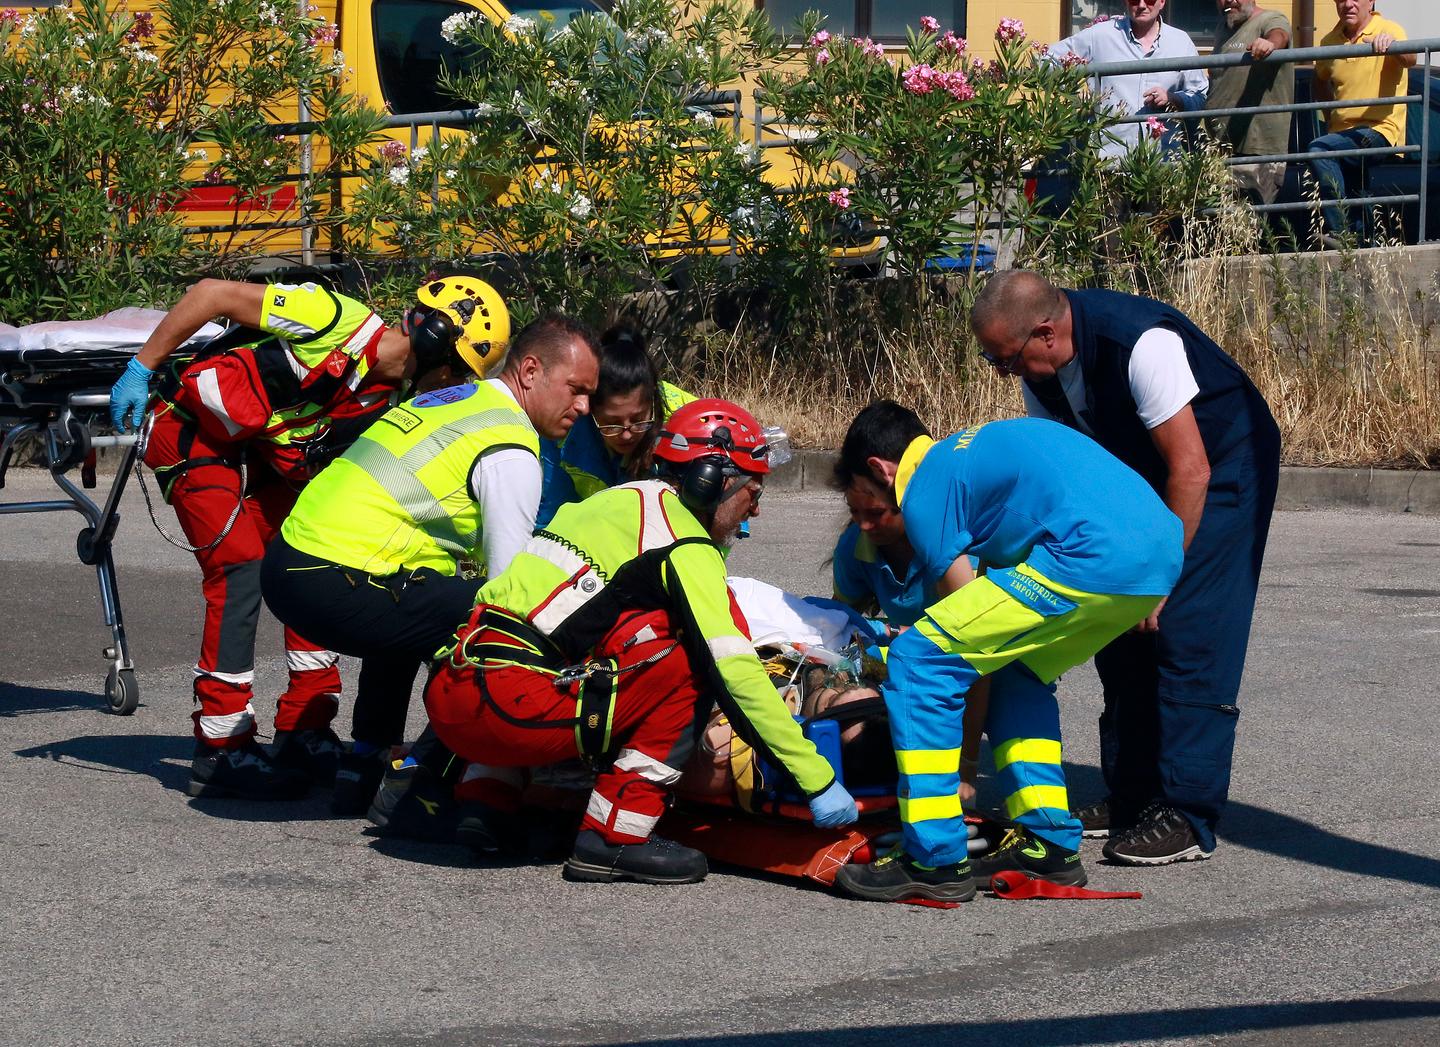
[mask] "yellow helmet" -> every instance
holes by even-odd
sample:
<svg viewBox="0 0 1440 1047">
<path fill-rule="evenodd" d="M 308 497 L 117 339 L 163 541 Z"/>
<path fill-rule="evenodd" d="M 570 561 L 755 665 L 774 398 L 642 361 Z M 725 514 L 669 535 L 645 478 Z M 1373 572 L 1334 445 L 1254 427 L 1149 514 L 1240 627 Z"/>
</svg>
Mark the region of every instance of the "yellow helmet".
<svg viewBox="0 0 1440 1047">
<path fill-rule="evenodd" d="M 503 359 L 510 336 L 510 321 L 507 307 L 498 292 L 488 283 L 474 276 L 451 274 L 428 280 L 418 290 L 416 296 L 420 312 L 431 315 L 443 314 L 458 331 L 453 346 L 460 359 L 479 378 L 485 378 Z M 421 322 L 416 328 L 411 341 L 427 329 L 434 330 L 437 325 Z M 417 353 L 424 354 L 422 347 L 416 344 Z"/>
</svg>

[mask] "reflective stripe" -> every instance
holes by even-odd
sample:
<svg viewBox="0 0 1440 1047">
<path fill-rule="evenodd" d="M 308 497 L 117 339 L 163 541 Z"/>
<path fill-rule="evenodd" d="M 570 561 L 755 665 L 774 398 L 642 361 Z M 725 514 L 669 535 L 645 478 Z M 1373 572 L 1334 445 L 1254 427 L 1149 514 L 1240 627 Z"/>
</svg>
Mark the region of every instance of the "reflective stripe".
<svg viewBox="0 0 1440 1047">
<path fill-rule="evenodd" d="M 470 546 L 464 545 L 452 519 L 441 504 L 411 470 L 406 468 L 403 459 L 396 456 L 388 449 L 362 436 L 347 451 L 345 458 L 365 471 L 400 506 L 401 510 L 447 552 L 458 557 L 470 551 Z"/>
<path fill-rule="evenodd" d="M 659 816 L 642 815 L 636 812 L 621 810 L 616 814 L 613 827 L 614 832 L 643 839 L 648 838 L 659 820 Z"/>
<path fill-rule="evenodd" d="M 613 803 L 596 791 L 592 790 L 587 806 L 587 815 L 602 824 L 608 824 L 609 818 L 613 808 Z"/>
<path fill-rule="evenodd" d="M 541 535 L 530 538 L 523 550 L 558 567 L 569 575 L 575 575 L 590 566 L 585 559 L 570 548 L 559 542 Z M 604 582 L 597 573 L 595 574 L 597 581 Z"/>
<path fill-rule="evenodd" d="M 660 491 L 669 489 L 667 485 L 656 482 L 637 488 L 641 498 L 641 513 L 640 552 L 666 547 L 676 542 L 676 537 L 669 525 L 660 503 Z"/>
<path fill-rule="evenodd" d="M 594 572 L 587 571 L 584 575 L 554 595 L 539 612 L 534 615 L 531 620 L 532 625 L 545 635 L 549 636 L 566 620 L 573 614 L 582 608 L 603 588 L 603 584 L 597 584 L 591 591 L 584 591 L 582 587 L 586 581 L 600 582 Z"/>
<path fill-rule="evenodd" d="M 340 347 L 340 351 L 351 357 L 358 357 L 363 351 L 371 339 L 384 324 L 383 320 L 375 313 L 371 313 L 367 319 Z"/>
<path fill-rule="evenodd" d="M 1058 740 L 1039 738 L 1035 739 L 1013 738 L 996 747 L 993 753 L 995 769 L 998 771 L 1016 762 L 1051 764 L 1060 764 L 1062 760 L 1061 744 Z"/>
<path fill-rule="evenodd" d="M 964 815 L 958 793 L 939 797 L 899 797 L 898 802 L 902 821 L 912 823 L 953 818 L 958 819 Z"/>
<path fill-rule="evenodd" d="M 725 658 L 743 655 L 755 656 L 754 646 L 747 640 L 742 637 L 734 636 L 721 636 L 707 639 L 707 644 L 712 656 L 717 662 Z"/>
<path fill-rule="evenodd" d="M 286 650 L 287 669 L 297 672 L 328 669 L 335 666 L 338 662 L 338 654 L 332 651 L 322 650 L 313 651 L 299 650 Z"/>
<path fill-rule="evenodd" d="M 234 737 L 249 733 L 254 725 L 255 717 L 253 706 L 247 702 L 245 709 L 237 713 L 215 716 L 202 715 L 198 718 L 202 734 L 207 738 L 222 739 Z"/>
<path fill-rule="evenodd" d="M 294 376 L 302 381 L 309 377 L 314 369 L 299 359 L 289 341 L 281 339 L 280 344 L 283 350 L 281 354 Z"/>
<path fill-rule="evenodd" d="M 196 665 L 193 671 L 195 676 L 213 678 L 229 684 L 240 685 L 250 685 L 253 681 L 253 670 L 237 673 L 227 673 L 216 670 L 209 670 Z"/>
<path fill-rule="evenodd" d="M 907 775 L 936 774 L 954 774 L 958 772 L 961 749 L 897 750 L 895 754 L 900 773 Z"/>
<path fill-rule="evenodd" d="M 1069 805 L 1067 790 L 1064 786 L 1041 785 L 1023 787 L 1006 798 L 1006 808 L 1008 817 L 1014 819 L 1030 811 L 1047 808 L 1068 811 Z"/>
<path fill-rule="evenodd" d="M 680 779 L 682 772 L 647 755 L 628 748 L 622 748 L 613 765 L 615 771 L 632 771 L 648 781 L 663 785 L 672 784 Z"/>
<path fill-rule="evenodd" d="M 200 371 L 196 378 L 196 388 L 203 404 L 224 426 L 229 436 L 235 436 L 242 427 L 231 418 L 226 409 L 218 382 L 218 376 L 214 369 L 207 368 Z"/>
<path fill-rule="evenodd" d="M 496 781 L 520 790 L 524 783 L 523 769 L 512 767 L 498 767 L 475 763 L 467 764 L 460 783 L 481 779 Z"/>
</svg>

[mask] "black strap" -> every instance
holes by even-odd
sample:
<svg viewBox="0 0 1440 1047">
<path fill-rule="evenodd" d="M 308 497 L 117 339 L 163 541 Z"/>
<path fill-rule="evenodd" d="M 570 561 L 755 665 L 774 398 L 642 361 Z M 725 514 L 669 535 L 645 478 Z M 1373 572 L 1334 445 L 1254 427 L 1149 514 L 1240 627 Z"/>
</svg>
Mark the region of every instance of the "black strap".
<svg viewBox="0 0 1440 1047">
<path fill-rule="evenodd" d="M 610 750 L 613 709 L 619 687 L 617 672 L 618 664 L 613 658 L 600 663 L 581 681 L 577 700 L 576 737 L 580 757 L 589 764 L 596 763 L 605 757 Z"/>
<path fill-rule="evenodd" d="M 830 720 L 841 721 L 860 719 L 872 717 L 881 718 L 887 714 L 884 699 L 880 697 L 875 697 L 847 703 L 841 706 L 828 709 L 824 712 L 815 714 L 809 717 L 807 722 Z"/>
</svg>

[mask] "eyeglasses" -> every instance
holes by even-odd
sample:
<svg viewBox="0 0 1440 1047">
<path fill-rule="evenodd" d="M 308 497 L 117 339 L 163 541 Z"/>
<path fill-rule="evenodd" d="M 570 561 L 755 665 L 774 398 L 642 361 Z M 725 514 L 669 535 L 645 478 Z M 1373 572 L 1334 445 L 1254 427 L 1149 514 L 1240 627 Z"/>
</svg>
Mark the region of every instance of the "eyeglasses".
<svg viewBox="0 0 1440 1047">
<path fill-rule="evenodd" d="M 1152 7 L 1158 7 L 1164 0 L 1126 0 L 1128 6 L 1133 7 L 1147 6 Z"/>
<path fill-rule="evenodd" d="M 1018 374 L 1024 351 L 1036 336 L 1040 325 L 1049 322 L 1050 318 L 1048 317 L 1039 322 L 1031 332 L 1018 347 L 1010 351 L 1001 353 L 994 353 L 982 348 L 979 353 L 984 360 L 1002 374 Z"/>
<path fill-rule="evenodd" d="M 617 436 L 627 432 L 637 435 L 642 435 L 650 430 L 654 423 L 652 419 L 624 424 L 615 424 L 605 425 L 597 424 L 596 428 L 603 436 Z"/>
</svg>

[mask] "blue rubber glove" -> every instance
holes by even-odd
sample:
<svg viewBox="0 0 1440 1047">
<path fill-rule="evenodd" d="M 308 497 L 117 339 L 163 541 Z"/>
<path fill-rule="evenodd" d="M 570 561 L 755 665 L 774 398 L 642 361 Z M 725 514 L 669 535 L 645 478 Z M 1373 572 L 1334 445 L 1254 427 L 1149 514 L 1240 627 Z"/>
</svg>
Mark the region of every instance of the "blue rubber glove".
<svg viewBox="0 0 1440 1047">
<path fill-rule="evenodd" d="M 838 780 L 831 784 L 828 788 L 809 800 L 809 806 L 815 825 L 821 827 L 837 827 L 855 822 L 858 818 L 858 812 L 854 799 Z"/>
<path fill-rule="evenodd" d="M 815 596 L 804 596 L 802 601 L 818 608 L 845 613 L 849 618 L 850 629 L 861 633 L 862 637 L 878 640 L 885 640 L 888 636 L 888 626 L 882 621 L 865 617 L 849 605 L 837 600 Z"/>
<path fill-rule="evenodd" d="M 149 398 L 149 383 L 155 372 L 132 357 L 121 377 L 112 388 L 110 395 L 110 406 L 112 422 L 118 432 L 130 432 L 126 422 L 133 413 L 133 426 L 138 429 L 144 418 L 145 408 Z"/>
</svg>

